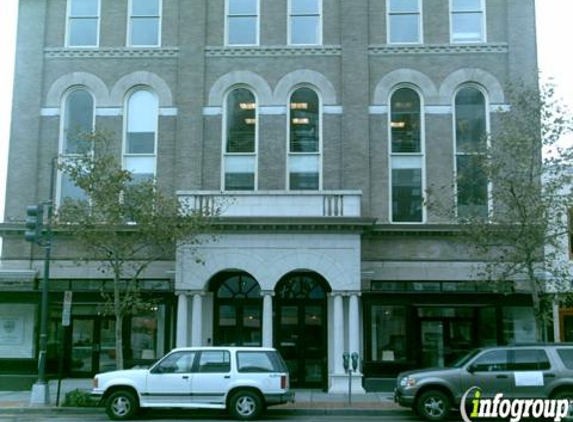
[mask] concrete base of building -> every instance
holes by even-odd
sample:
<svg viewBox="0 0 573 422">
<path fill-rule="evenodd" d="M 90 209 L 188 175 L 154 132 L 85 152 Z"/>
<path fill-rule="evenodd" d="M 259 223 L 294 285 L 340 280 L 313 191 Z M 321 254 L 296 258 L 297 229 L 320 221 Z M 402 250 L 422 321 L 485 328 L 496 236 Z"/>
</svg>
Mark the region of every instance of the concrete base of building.
<svg viewBox="0 0 573 422">
<path fill-rule="evenodd" d="M 45 383 L 37 382 L 32 387 L 30 399 L 30 405 L 45 405 L 49 404 L 49 384 Z"/>
<path fill-rule="evenodd" d="M 362 382 L 363 377 L 362 374 L 352 374 L 352 378 L 349 378 L 348 374 L 342 374 L 338 375 L 330 375 L 330 384 L 329 388 L 328 393 L 335 394 L 348 394 L 349 390 L 349 385 L 351 385 L 351 390 L 352 394 L 365 394 L 366 392 L 363 387 Z"/>
</svg>

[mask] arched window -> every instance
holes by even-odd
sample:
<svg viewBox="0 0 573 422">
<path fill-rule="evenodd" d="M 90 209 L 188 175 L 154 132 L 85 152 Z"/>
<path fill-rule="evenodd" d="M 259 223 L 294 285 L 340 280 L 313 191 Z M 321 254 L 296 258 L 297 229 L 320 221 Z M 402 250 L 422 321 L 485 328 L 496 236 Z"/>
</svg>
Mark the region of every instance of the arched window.
<svg viewBox="0 0 573 422">
<path fill-rule="evenodd" d="M 155 177 L 156 165 L 156 151 L 157 135 L 158 113 L 158 100 L 154 93 L 146 89 L 137 89 L 131 93 L 127 101 L 127 112 L 126 129 L 124 149 L 124 160 L 123 164 L 125 169 L 133 173 L 135 180 L 153 179 Z"/>
<path fill-rule="evenodd" d="M 409 222 L 418 223 L 423 222 L 423 191 L 424 187 L 423 172 L 423 148 L 421 102 L 418 93 L 410 88 L 399 88 L 391 96 L 390 128 L 391 146 L 390 162 L 391 170 L 391 222 Z"/>
<path fill-rule="evenodd" d="M 289 154 L 288 161 L 289 175 L 288 186 L 290 190 L 317 190 L 321 188 L 320 166 L 321 147 L 320 108 L 319 97 L 315 91 L 309 88 L 304 87 L 296 89 L 291 96 L 289 108 Z"/>
<path fill-rule="evenodd" d="M 455 136 L 457 212 L 458 217 L 468 217 L 473 216 L 486 217 L 488 212 L 488 182 L 484 167 L 484 162 L 487 143 L 487 124 L 486 101 L 484 95 L 478 88 L 469 86 L 461 88 L 457 93 L 455 99 Z"/>
<path fill-rule="evenodd" d="M 214 333 L 214 344 L 218 346 L 260 346 L 262 329 L 261 319 L 262 311 L 262 302 L 260 286 L 255 279 L 245 273 L 238 273 L 226 272 L 221 274 L 213 281 L 215 322 Z"/>
<path fill-rule="evenodd" d="M 257 123 L 257 103 L 254 95 L 248 88 L 236 88 L 228 94 L 226 104 L 226 132 L 224 154 L 224 190 L 256 190 L 256 179 Z"/>
<path fill-rule="evenodd" d="M 94 131 L 94 100 L 90 92 L 82 88 L 72 90 L 65 96 L 64 105 L 62 131 L 60 147 L 61 160 L 73 160 L 78 154 L 85 153 L 90 146 L 89 141 L 87 141 L 85 135 Z M 60 203 L 66 198 L 74 200 L 85 199 L 85 193 L 71 181 L 68 175 L 64 173 L 59 173 L 59 193 L 58 197 Z"/>
<path fill-rule="evenodd" d="M 64 127 L 63 140 L 61 152 L 66 155 L 81 153 L 87 146 L 83 135 L 93 132 L 94 122 L 94 101 L 92 95 L 84 89 L 76 89 L 69 93 L 66 98 L 64 116 Z"/>
</svg>

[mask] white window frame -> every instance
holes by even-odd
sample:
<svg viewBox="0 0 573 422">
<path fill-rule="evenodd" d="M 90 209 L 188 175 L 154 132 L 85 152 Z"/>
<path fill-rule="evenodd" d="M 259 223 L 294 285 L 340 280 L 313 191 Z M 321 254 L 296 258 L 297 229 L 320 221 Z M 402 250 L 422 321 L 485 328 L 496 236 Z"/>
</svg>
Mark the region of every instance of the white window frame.
<svg viewBox="0 0 573 422">
<path fill-rule="evenodd" d="M 224 34 L 225 46 L 256 46 L 260 45 L 260 20 L 261 16 L 260 11 L 260 0 L 256 0 L 257 7 L 256 12 L 256 40 L 254 44 L 231 44 L 229 41 L 229 19 L 235 17 L 251 17 L 255 15 L 247 14 L 239 14 L 231 15 L 229 12 L 229 2 L 233 0 L 225 0 L 225 11 Z"/>
<path fill-rule="evenodd" d="M 292 42 L 291 25 L 291 21 L 293 16 L 314 16 L 317 14 L 300 14 L 292 15 L 292 0 L 288 0 L 287 13 L 287 37 L 288 45 L 293 46 L 308 46 L 323 45 L 323 0 L 318 0 L 318 38 L 316 43 L 296 43 L 296 44 Z"/>
<path fill-rule="evenodd" d="M 388 178 L 389 182 L 388 189 L 389 194 L 388 207 L 388 219 L 391 224 L 416 225 L 425 224 L 427 220 L 426 197 L 426 188 L 427 184 L 426 177 L 426 147 L 425 124 L 425 101 L 421 91 L 417 86 L 409 84 L 399 84 L 392 89 L 388 98 L 387 134 L 388 144 Z M 393 202 L 392 197 L 393 193 L 392 166 L 394 157 L 420 157 L 421 184 L 422 219 L 418 222 L 394 222 L 393 217 Z M 400 152 L 396 153 L 392 152 L 392 129 L 391 125 L 392 115 L 392 96 L 401 88 L 411 89 L 418 95 L 420 103 L 420 152 L 412 153 L 408 153 Z"/>
<path fill-rule="evenodd" d="M 153 182 L 157 179 L 158 142 L 159 116 L 159 99 L 155 91 L 151 87 L 144 85 L 139 85 L 131 88 L 125 96 L 124 100 L 123 127 L 122 154 L 122 169 L 127 170 L 126 165 L 126 158 L 131 157 L 154 157 L 153 174 Z M 127 153 L 127 145 L 128 123 L 130 110 L 129 105 L 129 101 L 132 95 L 137 92 L 142 90 L 147 91 L 154 96 L 157 102 L 157 112 L 155 121 L 154 154 L 141 154 Z"/>
<path fill-rule="evenodd" d="M 453 0 L 449 0 L 449 15 L 450 43 L 455 44 L 470 44 L 483 43 L 487 42 L 487 24 L 486 1 L 484 0 L 480 0 L 480 10 L 469 11 L 459 12 L 454 11 L 453 6 Z M 482 36 L 480 40 L 467 41 L 463 40 L 454 40 L 453 23 L 453 15 L 458 14 L 466 13 L 481 13 Z"/>
<path fill-rule="evenodd" d="M 95 130 L 96 118 L 96 99 L 93 93 L 85 86 L 78 85 L 69 88 L 62 97 L 60 108 L 60 121 L 59 134 L 58 157 L 58 163 L 68 159 L 72 159 L 79 156 L 79 154 L 68 154 L 64 153 L 66 117 L 67 118 L 66 108 L 68 99 L 71 93 L 81 90 L 85 91 L 91 95 L 93 101 L 92 122 L 92 130 Z M 61 193 L 62 195 L 62 181 L 63 177 L 62 172 L 58 169 L 56 176 L 56 189 L 55 196 L 56 194 L 55 203 L 57 209 L 62 203 Z"/>
<path fill-rule="evenodd" d="M 246 190 L 243 192 L 249 192 L 258 191 L 259 143 L 260 109 L 259 99 L 255 90 L 250 86 L 240 84 L 242 85 L 236 85 L 228 89 L 223 98 L 222 131 L 221 166 L 221 172 L 220 183 L 221 191 L 228 192 L 236 192 L 233 190 L 228 190 L 225 185 L 226 163 L 226 157 L 233 156 L 253 156 L 255 161 L 254 170 L 254 183 L 253 190 Z M 256 122 L 255 133 L 255 138 L 254 153 L 230 153 L 226 151 L 227 145 L 228 105 L 228 97 L 235 89 L 246 89 L 250 91 L 254 98 L 256 106 L 255 111 L 255 118 Z"/>
<path fill-rule="evenodd" d="M 98 48 L 100 40 L 101 11 L 101 0 L 97 0 L 98 4 L 97 20 L 96 31 L 96 41 L 95 45 L 70 45 L 70 24 L 72 20 L 77 19 L 93 19 L 95 16 L 71 16 L 71 7 L 73 0 L 68 0 L 67 3 L 66 22 L 65 46 L 68 48 Z"/>
<path fill-rule="evenodd" d="M 289 93 L 287 102 L 286 137 L 286 190 L 291 191 L 290 184 L 290 156 L 301 156 L 318 155 L 319 175 L 318 190 L 303 190 L 305 191 L 314 192 L 323 191 L 323 100 L 320 91 L 315 86 L 308 84 L 301 84 L 292 88 Z M 300 88 L 307 88 L 313 90 L 316 94 L 318 99 L 319 113 L 318 121 L 319 123 L 319 143 L 318 152 L 313 153 L 301 152 L 291 152 L 290 147 L 291 110 L 290 106 L 292 95 Z"/>
<path fill-rule="evenodd" d="M 423 32 L 423 4 L 422 0 L 417 0 L 418 4 L 418 13 L 406 12 L 391 12 L 390 7 L 391 0 L 386 0 L 386 12 L 387 21 L 386 19 L 387 41 L 388 44 L 422 44 L 424 39 Z M 402 42 L 395 42 L 391 40 L 391 17 L 397 15 L 414 15 L 415 13 L 418 17 L 418 41 Z"/>
<path fill-rule="evenodd" d="M 458 218 L 458 189 L 457 176 L 458 178 L 457 165 L 458 155 L 463 156 L 472 156 L 485 155 L 478 153 L 457 153 L 457 147 L 456 124 L 457 120 L 456 109 L 456 98 L 460 90 L 467 88 L 474 88 L 481 92 L 484 97 L 484 104 L 486 120 L 485 134 L 487 138 L 486 143 L 487 149 L 491 145 L 489 136 L 487 136 L 490 132 L 490 124 L 491 118 L 489 97 L 487 91 L 479 84 L 469 82 L 459 85 L 455 91 L 452 100 L 452 126 L 453 148 L 453 155 L 454 195 L 455 217 Z M 493 186 L 490 179 L 488 180 L 487 187 L 487 211 L 489 216 L 493 211 Z"/>
<path fill-rule="evenodd" d="M 157 47 L 161 46 L 162 42 L 162 30 L 163 0 L 157 0 L 158 4 L 158 15 L 137 15 L 136 18 L 158 18 L 158 31 L 157 44 L 152 44 L 148 45 L 142 44 L 132 44 L 132 24 L 134 16 L 133 13 L 133 0 L 128 0 L 128 7 L 126 43 L 126 46 L 140 48 L 138 47 Z"/>
</svg>

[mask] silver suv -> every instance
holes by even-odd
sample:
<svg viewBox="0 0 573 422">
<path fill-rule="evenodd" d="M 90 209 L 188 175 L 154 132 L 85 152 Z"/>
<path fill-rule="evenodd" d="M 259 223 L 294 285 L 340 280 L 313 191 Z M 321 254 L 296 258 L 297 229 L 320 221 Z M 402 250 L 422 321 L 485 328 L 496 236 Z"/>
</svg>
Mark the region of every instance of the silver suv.
<svg viewBox="0 0 573 422">
<path fill-rule="evenodd" d="M 478 349 L 463 357 L 448 368 L 435 368 L 399 373 L 395 393 L 395 401 L 402 406 L 411 408 L 422 417 L 431 421 L 440 421 L 446 419 L 453 408 L 459 408 L 463 395 L 473 387 L 479 387 L 483 398 L 491 398 L 500 392 L 507 399 L 530 398 L 573 399 L 573 345 L 556 343 L 498 347 Z"/>
<path fill-rule="evenodd" d="M 149 369 L 135 369 L 109 372 L 98 374 L 94 377 L 92 395 L 105 404 L 108 416 L 114 420 L 124 420 L 133 417 L 139 408 L 192 408 L 227 409 L 236 419 L 249 420 L 257 418 L 265 407 L 294 401 L 294 393 L 289 390 L 289 376 L 287 368 L 279 353 L 275 349 L 269 348 L 239 347 L 176 348 L 160 360 Z"/>
</svg>

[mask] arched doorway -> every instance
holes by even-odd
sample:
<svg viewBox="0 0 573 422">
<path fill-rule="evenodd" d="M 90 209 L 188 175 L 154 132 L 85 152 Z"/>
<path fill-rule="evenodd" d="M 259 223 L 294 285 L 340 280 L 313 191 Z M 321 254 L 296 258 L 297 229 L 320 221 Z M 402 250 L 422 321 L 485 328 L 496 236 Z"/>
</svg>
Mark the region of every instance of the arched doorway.
<svg viewBox="0 0 573 422">
<path fill-rule="evenodd" d="M 262 346 L 262 326 L 261 322 L 262 310 L 262 299 L 258 282 L 248 274 L 243 272 L 223 272 L 214 277 L 210 284 L 211 289 L 214 294 L 214 313 L 213 342 L 215 346 Z"/>
<path fill-rule="evenodd" d="M 289 273 L 281 279 L 275 289 L 276 294 L 275 334 L 275 346 L 280 352 L 289 367 L 291 384 L 293 387 L 318 388 L 327 388 L 327 293 L 330 289 L 325 280 L 316 273 L 306 272 Z"/>
</svg>

